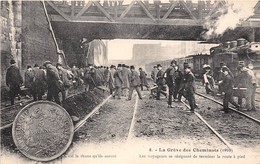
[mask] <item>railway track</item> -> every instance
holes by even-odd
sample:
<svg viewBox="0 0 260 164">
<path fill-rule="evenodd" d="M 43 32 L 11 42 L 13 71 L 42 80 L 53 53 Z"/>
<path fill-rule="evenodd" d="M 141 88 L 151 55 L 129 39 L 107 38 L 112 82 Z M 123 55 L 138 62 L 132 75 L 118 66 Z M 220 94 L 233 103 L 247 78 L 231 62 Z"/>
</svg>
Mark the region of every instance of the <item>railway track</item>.
<svg viewBox="0 0 260 164">
<path fill-rule="evenodd" d="M 251 151 L 259 150 L 258 146 L 260 142 L 259 132 L 260 126 L 260 120 L 241 111 L 239 111 L 231 107 L 229 107 L 232 112 L 228 114 L 222 114 L 217 106 L 223 106 L 223 104 L 217 100 L 213 98 L 200 93 L 195 94 L 202 98 L 196 99 L 203 102 L 200 109 L 195 112 L 195 115 L 206 124 L 211 131 L 226 145 L 230 148 L 236 150 L 243 149 Z M 183 102 L 186 107 L 190 109 L 190 107 L 184 102 Z M 214 102 L 217 105 L 213 105 Z M 206 102 L 205 99 L 208 101 L 210 102 Z"/>
<path fill-rule="evenodd" d="M 252 120 L 257 123 L 260 124 L 260 120 L 257 119 L 243 112 L 239 111 L 232 107 L 230 107 L 228 108 L 235 112 L 251 120 Z M 223 106 L 223 103 L 219 102 L 221 101 L 215 100 L 215 99 L 210 97 L 197 92 L 196 91 L 196 95 L 197 95 L 212 101 L 222 106 Z"/>
<path fill-rule="evenodd" d="M 196 112 L 194 112 L 197 117 L 212 131 L 220 140 L 222 142 L 226 145 L 229 149 L 234 150 L 234 149 L 229 142 L 224 139 L 210 124 L 198 113 Z M 184 101 L 181 101 L 186 107 L 190 110 L 189 104 L 188 106 Z"/>
</svg>

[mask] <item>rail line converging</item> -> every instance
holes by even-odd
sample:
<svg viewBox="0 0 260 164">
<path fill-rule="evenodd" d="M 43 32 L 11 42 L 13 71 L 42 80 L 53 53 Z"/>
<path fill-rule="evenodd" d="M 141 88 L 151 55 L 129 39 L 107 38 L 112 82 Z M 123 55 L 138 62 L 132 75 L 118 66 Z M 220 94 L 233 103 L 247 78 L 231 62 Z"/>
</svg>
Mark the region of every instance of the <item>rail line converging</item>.
<svg viewBox="0 0 260 164">
<path fill-rule="evenodd" d="M 257 119 L 243 112 L 239 111 L 232 107 L 230 107 L 228 108 L 235 112 L 251 120 L 252 120 L 257 123 L 260 124 L 260 120 Z M 222 104 L 221 102 L 214 99 L 210 97 L 197 92 L 196 91 L 196 95 L 200 96 L 201 97 L 205 98 L 214 102 L 222 106 L 223 106 L 223 102 Z"/>
<path fill-rule="evenodd" d="M 219 138 L 221 142 L 225 144 L 228 148 L 234 150 L 234 149 L 229 142 L 224 139 L 210 124 L 204 119 L 203 118 L 199 113 L 195 112 L 194 112 L 195 114 L 207 127 Z M 180 101 L 189 109 L 190 109 L 189 105 L 187 105 L 184 101 Z"/>
</svg>

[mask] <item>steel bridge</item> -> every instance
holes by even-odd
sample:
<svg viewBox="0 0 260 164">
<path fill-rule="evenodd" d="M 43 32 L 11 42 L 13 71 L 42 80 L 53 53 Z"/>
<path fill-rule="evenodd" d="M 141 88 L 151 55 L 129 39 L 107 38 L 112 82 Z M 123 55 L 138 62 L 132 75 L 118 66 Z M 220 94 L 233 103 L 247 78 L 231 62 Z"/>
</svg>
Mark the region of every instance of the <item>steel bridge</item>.
<svg viewBox="0 0 260 164">
<path fill-rule="evenodd" d="M 138 39 L 168 39 L 191 40 L 203 40 L 201 37 L 201 33 L 205 30 L 204 26 L 207 21 L 216 19 L 220 16 L 219 9 L 226 7 L 227 2 L 222 0 L 213 2 L 209 0 L 200 0 L 196 3 L 194 3 L 190 0 L 171 0 L 167 3 L 156 0 L 152 2 L 143 0 L 134 0 L 127 3 L 122 0 L 118 1 L 105 0 L 101 2 L 97 0 L 93 0 L 91 1 L 44 1 L 47 7 L 47 11 L 55 31 L 55 32 L 59 38 L 81 38 L 83 37 L 95 39 L 114 39 L 116 38 L 129 39 L 133 38 Z M 260 1 L 255 6 L 254 11 L 254 15 L 247 20 L 241 23 L 238 27 L 252 29 L 260 27 Z"/>
</svg>

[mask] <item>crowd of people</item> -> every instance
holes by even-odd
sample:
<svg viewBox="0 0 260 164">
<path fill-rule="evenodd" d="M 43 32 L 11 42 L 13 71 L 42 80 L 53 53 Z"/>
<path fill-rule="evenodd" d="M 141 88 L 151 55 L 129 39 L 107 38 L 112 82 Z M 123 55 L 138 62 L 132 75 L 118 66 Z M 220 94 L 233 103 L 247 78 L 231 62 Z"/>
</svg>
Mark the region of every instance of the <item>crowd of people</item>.
<svg viewBox="0 0 260 164">
<path fill-rule="evenodd" d="M 24 85 L 28 90 L 28 96 L 32 96 L 34 101 L 41 100 L 43 95 L 47 92 L 47 100 L 62 104 L 68 95 L 68 90 L 84 84 L 85 91 L 90 91 L 97 87 L 103 86 L 108 89 L 111 95 L 115 98 L 121 99 L 122 95 L 127 100 L 131 100 L 134 89 L 137 92 L 139 99 L 142 99 L 142 92 L 145 86 L 148 91 L 150 87 L 147 80 L 147 74 L 141 67 L 137 73 L 135 66 L 129 66 L 125 64 L 111 65 L 110 67 L 89 65 L 84 68 L 77 68 L 75 65 L 71 68 L 66 68 L 61 63 L 57 63 L 55 67 L 50 61 L 45 61 L 42 67 L 35 63 L 34 67 L 28 66 L 24 76 Z M 243 96 L 238 96 L 238 103 L 235 102 L 233 98 L 234 87 L 239 89 L 244 87 L 246 90 L 245 99 L 246 97 L 246 106 L 247 110 L 256 110 L 255 101 L 255 93 L 257 85 L 256 77 L 254 75 L 253 71 L 246 67 L 243 63 L 238 65 L 238 73 L 235 77 L 226 65 L 222 63 L 217 76 L 213 75 L 209 65 L 204 65 L 203 83 L 207 93 L 212 93 L 215 97 L 216 93 L 216 86 L 218 86 L 218 90 L 223 96 L 224 112 L 228 113 L 228 104 L 231 103 L 239 110 L 241 109 Z M 164 71 L 161 64 L 155 65 L 151 73 L 151 78 L 152 78 L 155 90 L 155 99 L 159 100 L 162 93 L 168 98 L 168 107 L 173 108 L 172 102 L 179 101 L 184 97 L 188 100 L 190 107 L 190 111 L 193 112 L 197 106 L 195 99 L 195 77 L 191 70 L 191 67 L 186 63 L 184 63 L 184 70 L 180 71 L 176 61 L 172 60 L 169 67 Z M 15 61 L 11 60 L 6 76 L 6 83 L 10 90 L 10 97 L 11 103 L 13 106 L 15 96 L 19 95 L 23 81 L 19 68 L 15 65 Z M 59 98 L 59 92 L 62 96 L 62 99 Z M 164 92 L 168 90 L 168 95 Z"/>
<path fill-rule="evenodd" d="M 234 75 L 226 65 L 225 63 L 220 63 L 220 66 L 218 70 L 213 74 L 209 65 L 204 65 L 203 83 L 205 86 L 206 92 L 207 94 L 211 93 L 215 96 L 217 93 L 221 95 L 223 95 L 223 103 L 224 107 L 223 111 L 228 112 L 228 103 L 230 103 L 235 106 L 238 110 L 242 110 L 242 99 L 245 98 L 246 102 L 246 110 L 250 111 L 251 110 L 256 110 L 255 101 L 255 94 L 257 86 L 257 80 L 251 68 L 250 70 L 250 64 L 247 68 L 244 63 L 239 63 L 237 69 L 237 70 Z M 237 92 L 235 96 L 239 98 L 237 104 L 234 100 L 234 90 L 238 91 Z"/>
<path fill-rule="evenodd" d="M 71 69 L 64 66 L 60 63 L 57 63 L 55 67 L 50 61 L 45 61 L 42 66 L 35 64 L 33 68 L 29 65 L 28 65 L 24 75 L 24 81 L 19 69 L 15 64 L 15 60 L 10 61 L 11 66 L 7 69 L 6 78 L 6 83 L 9 88 L 11 105 L 13 105 L 15 97 L 20 95 L 22 86 L 27 89 L 27 93 L 26 97 L 28 98 L 32 97 L 34 101 L 41 100 L 44 94 L 47 93 L 47 100 L 52 101 L 54 100 L 57 104 L 61 104 L 66 99 L 68 95 L 68 91 L 70 88 L 75 89 L 79 86 L 84 85 L 86 92 L 92 90 L 97 87 L 106 87 L 113 96 L 114 98 L 117 96 L 119 100 L 123 96 L 127 97 L 127 100 L 131 100 L 133 91 L 136 90 L 140 99 L 142 99 L 141 91 L 140 90 L 140 86 L 142 91 L 144 85 L 149 91 L 149 86 L 147 80 L 147 74 L 139 67 L 139 73 L 136 71 L 134 66 L 128 66 L 124 64 L 118 64 L 118 66 L 111 65 L 110 67 L 89 65 L 84 68 L 78 68 L 74 65 Z M 58 95 L 61 94 L 62 98 Z"/>
</svg>

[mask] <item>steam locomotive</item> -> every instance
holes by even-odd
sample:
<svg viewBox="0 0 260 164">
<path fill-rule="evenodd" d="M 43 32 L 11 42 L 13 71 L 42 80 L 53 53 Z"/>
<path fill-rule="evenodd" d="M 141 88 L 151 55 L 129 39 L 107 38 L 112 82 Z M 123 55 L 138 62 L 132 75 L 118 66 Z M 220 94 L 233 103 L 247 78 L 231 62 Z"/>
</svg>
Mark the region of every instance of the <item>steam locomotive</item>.
<svg viewBox="0 0 260 164">
<path fill-rule="evenodd" d="M 202 53 L 190 55 L 185 57 L 175 59 L 177 62 L 181 71 L 183 71 L 184 63 L 188 64 L 191 68 L 197 78 L 201 78 L 203 73 L 203 65 L 210 65 L 215 74 L 219 69 L 221 64 L 226 64 L 235 75 L 237 74 L 237 67 L 239 63 L 244 63 L 248 67 L 253 70 L 259 82 L 260 79 L 260 42 L 249 42 L 242 38 L 235 41 L 227 42 L 218 46 L 210 48 L 210 54 L 206 53 Z M 171 60 L 164 60 L 166 61 L 161 61 L 150 63 L 146 65 L 146 70 L 148 71 L 155 65 L 160 63 L 165 70 L 169 65 Z"/>
</svg>

